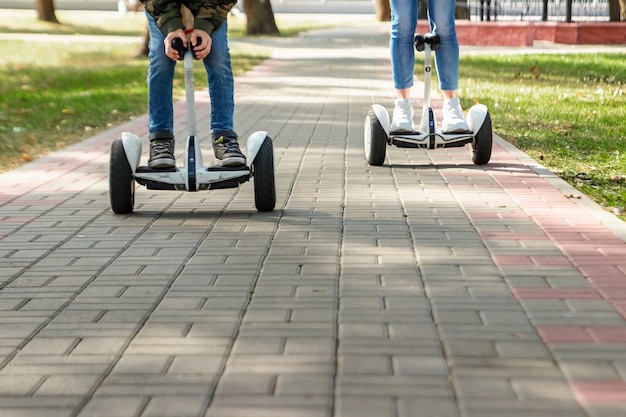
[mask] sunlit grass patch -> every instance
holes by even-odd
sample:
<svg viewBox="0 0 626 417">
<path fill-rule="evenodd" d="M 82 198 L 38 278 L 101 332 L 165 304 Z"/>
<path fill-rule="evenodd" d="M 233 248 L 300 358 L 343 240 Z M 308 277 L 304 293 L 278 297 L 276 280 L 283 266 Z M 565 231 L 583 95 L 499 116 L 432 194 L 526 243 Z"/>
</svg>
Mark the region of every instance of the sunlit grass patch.
<svg viewBox="0 0 626 417">
<path fill-rule="evenodd" d="M 125 44 L 109 44 L 72 40 L 67 42 L 56 42 L 53 47 L 47 42 L 33 44 L 23 41 L 0 41 L 0 50 L 7 51 L 0 59 L 0 95 L 3 99 L 0 104 L 0 170 L 7 170 L 122 123 L 147 112 L 147 88 L 146 81 L 148 59 L 134 59 L 132 55 L 138 45 L 131 43 Z M 260 63 L 266 57 L 247 52 L 234 50 L 232 56 L 234 74 L 239 74 Z M 203 65 L 196 61 L 195 85 L 197 89 L 206 88 L 207 83 Z M 175 83 L 175 95 L 180 98 L 183 94 L 182 65 L 178 65 Z"/>
<path fill-rule="evenodd" d="M 460 70 L 461 98 L 465 109 L 478 102 L 488 105 L 494 125 L 494 131 L 521 149 L 601 204 L 619 214 L 626 205 L 626 54 L 582 54 L 564 55 L 538 54 L 533 55 L 476 56 L 462 56 Z"/>
</svg>

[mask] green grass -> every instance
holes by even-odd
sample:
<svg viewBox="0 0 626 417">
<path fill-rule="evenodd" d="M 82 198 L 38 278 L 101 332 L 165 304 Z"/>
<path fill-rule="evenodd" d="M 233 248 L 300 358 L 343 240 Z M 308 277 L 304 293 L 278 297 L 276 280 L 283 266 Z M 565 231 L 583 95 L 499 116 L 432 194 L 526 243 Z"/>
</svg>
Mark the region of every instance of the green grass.
<svg viewBox="0 0 626 417">
<path fill-rule="evenodd" d="M 83 35 L 142 36 L 146 25 L 144 12 L 130 12 L 123 16 L 116 13 L 107 12 L 77 11 L 57 11 L 56 15 L 61 24 L 55 24 L 37 21 L 35 12 L 30 10 L 0 13 L 0 33 Z M 275 19 L 281 36 L 294 36 L 304 31 L 319 28 L 330 27 L 336 25 L 331 19 L 302 16 L 295 18 L 291 15 L 276 15 Z M 239 38 L 244 37 L 246 22 L 245 15 L 240 14 L 228 16 L 229 38 Z M 364 16 L 363 20 L 371 20 L 370 16 Z"/>
<path fill-rule="evenodd" d="M 493 121 L 495 132 L 537 160 L 594 200 L 617 214 L 621 214 L 626 204 L 626 54 L 597 54 L 558 55 L 463 56 L 460 64 L 462 105 L 466 109 L 477 102 L 487 105 Z"/>
<path fill-rule="evenodd" d="M 0 13 L 0 32 L 20 34 L 13 40 L 0 40 L 0 166 L 0 171 L 5 171 L 76 142 L 147 112 L 147 59 L 134 59 L 145 30 L 145 16 L 143 12 L 131 13 L 121 16 L 117 13 L 78 11 L 56 11 L 61 24 L 52 24 L 38 21 L 33 10 L 13 11 Z M 305 30 L 333 25 L 332 21 L 309 18 L 295 18 L 277 15 L 277 23 L 282 35 L 293 35 Z M 232 47 L 231 51 L 234 74 L 238 75 L 258 64 L 266 58 L 263 51 L 245 51 Z M 229 16 L 229 38 L 243 37 L 246 21 L 244 16 Z M 181 98 L 184 93 L 182 82 L 182 65 L 178 65 L 174 94 Z M 38 37 L 33 40 L 18 40 L 30 34 L 66 35 L 61 38 Z M 74 35 L 119 36 L 113 40 L 98 40 Z M 206 89 L 206 77 L 196 77 L 196 89 Z M 196 62 L 197 74 L 203 73 L 202 63 Z"/>
<path fill-rule="evenodd" d="M 23 41 L 0 41 L 0 50 L 4 52 L 0 62 L 0 108 L 0 166 L 2 170 L 8 170 L 53 151 L 71 144 L 147 112 L 147 59 L 135 59 L 131 57 L 137 48 L 136 44 L 114 45 L 76 40 L 70 43 L 35 43 Z M 259 63 L 266 57 L 235 50 L 232 53 L 233 71 L 238 75 Z M 175 84 L 175 93 L 178 97 L 183 95 L 182 68 L 179 64 Z M 196 77 L 196 88 L 206 88 L 206 77 Z M 201 63 L 197 62 L 197 74 L 204 72 Z"/>
<path fill-rule="evenodd" d="M 38 21 L 36 12 L 32 10 L 13 10 L 7 11 L 3 10 L 0 14 L 0 32 L 4 33 L 74 35 L 72 34 L 93 35 L 105 35 L 138 36 L 142 35 L 145 27 L 145 18 L 143 13 L 130 13 L 124 16 L 114 13 L 96 13 L 92 11 L 65 11 L 57 10 L 56 15 L 61 24 L 55 24 Z"/>
</svg>

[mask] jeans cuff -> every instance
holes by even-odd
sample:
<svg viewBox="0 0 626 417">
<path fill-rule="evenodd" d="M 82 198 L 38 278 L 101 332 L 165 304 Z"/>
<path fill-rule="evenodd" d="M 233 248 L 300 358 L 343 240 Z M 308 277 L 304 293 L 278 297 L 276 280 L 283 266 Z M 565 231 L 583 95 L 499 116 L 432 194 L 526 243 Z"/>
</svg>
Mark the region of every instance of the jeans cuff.
<svg viewBox="0 0 626 417">
<path fill-rule="evenodd" d="M 214 140 L 222 136 L 227 137 L 236 138 L 237 140 L 238 136 L 233 130 L 221 130 L 213 133 L 212 132 L 212 136 L 213 140 Z"/>
<path fill-rule="evenodd" d="M 162 139 L 173 139 L 174 137 L 173 133 L 168 131 L 157 131 L 155 132 L 150 132 L 149 136 L 149 140 Z"/>
</svg>

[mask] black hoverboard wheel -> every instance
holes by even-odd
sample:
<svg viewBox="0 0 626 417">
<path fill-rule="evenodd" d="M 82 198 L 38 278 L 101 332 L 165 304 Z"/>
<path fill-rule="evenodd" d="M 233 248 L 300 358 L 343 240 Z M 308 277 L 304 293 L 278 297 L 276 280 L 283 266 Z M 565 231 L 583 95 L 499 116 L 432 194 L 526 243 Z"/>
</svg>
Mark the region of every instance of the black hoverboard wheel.
<svg viewBox="0 0 626 417">
<path fill-rule="evenodd" d="M 275 208 L 276 198 L 274 168 L 274 157 L 273 144 L 270 137 L 266 136 L 251 166 L 254 179 L 254 188 L 255 206 L 259 212 L 265 212 L 271 211 Z"/>
<path fill-rule="evenodd" d="M 477 133 L 475 135 L 472 144 L 472 160 L 475 164 L 480 165 L 487 164 L 490 159 L 492 151 L 492 125 L 489 113 L 486 113 L 485 119 Z"/>
<path fill-rule="evenodd" d="M 134 207 L 135 187 L 135 182 L 124 148 L 122 140 L 117 140 L 112 142 L 110 154 L 109 179 L 109 188 L 110 204 L 113 211 L 118 214 L 127 214 L 132 212 Z"/>
<path fill-rule="evenodd" d="M 386 155 L 387 136 L 375 112 L 370 108 L 366 117 L 364 127 L 364 147 L 366 159 L 369 164 L 375 166 L 380 166 L 384 163 Z"/>
</svg>

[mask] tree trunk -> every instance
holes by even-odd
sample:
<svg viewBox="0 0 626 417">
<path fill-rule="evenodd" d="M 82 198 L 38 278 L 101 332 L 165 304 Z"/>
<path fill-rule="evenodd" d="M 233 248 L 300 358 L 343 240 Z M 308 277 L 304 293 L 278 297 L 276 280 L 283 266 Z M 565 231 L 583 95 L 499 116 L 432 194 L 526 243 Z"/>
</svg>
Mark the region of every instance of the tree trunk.
<svg viewBox="0 0 626 417">
<path fill-rule="evenodd" d="M 609 21 L 615 22 L 618 21 L 626 21 L 626 0 L 609 0 Z"/>
<path fill-rule="evenodd" d="M 455 17 L 456 19 L 469 20 L 470 16 L 468 2 L 467 0 L 457 0 L 456 2 Z"/>
<path fill-rule="evenodd" d="M 419 20 L 423 20 L 427 19 L 427 0 L 419 0 L 418 3 L 418 18 Z"/>
<path fill-rule="evenodd" d="M 149 44 L 150 38 L 149 31 L 146 24 L 146 29 L 144 33 L 142 44 L 135 54 L 135 58 L 144 58 L 148 56 L 149 52 Z"/>
<path fill-rule="evenodd" d="M 248 36 L 264 34 L 265 35 L 278 35 L 279 31 L 276 25 L 274 16 L 270 1 L 271 0 L 246 0 L 244 3 L 244 10 L 247 17 L 246 34 Z"/>
<path fill-rule="evenodd" d="M 609 0 L 608 4 L 609 8 L 609 21 L 619 21 L 620 15 L 620 7 L 619 0 Z"/>
<path fill-rule="evenodd" d="M 376 15 L 377 21 L 391 21 L 391 14 L 389 0 L 376 0 L 375 3 L 376 11 Z"/>
<path fill-rule="evenodd" d="M 53 23 L 60 23 L 56 17 L 55 13 L 54 0 L 36 0 L 36 10 L 38 14 L 38 19 L 42 21 Z"/>
<path fill-rule="evenodd" d="M 149 46 L 150 36 L 148 26 L 146 21 L 144 28 L 144 32 L 142 40 L 142 43 L 136 52 L 134 58 L 139 59 L 147 57 L 149 53 Z M 142 4 L 137 0 L 121 0 L 120 3 L 123 2 L 126 4 L 126 9 L 135 13 L 139 12 L 143 12 L 144 8 Z"/>
</svg>

